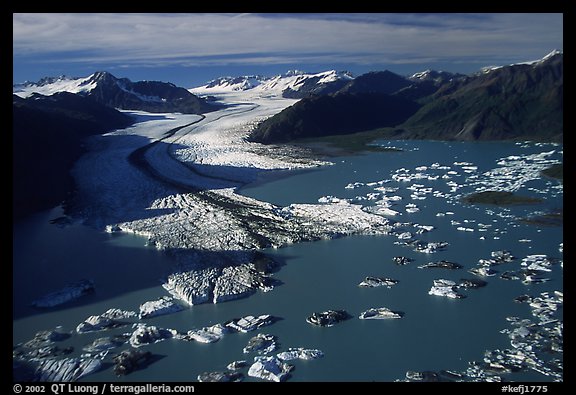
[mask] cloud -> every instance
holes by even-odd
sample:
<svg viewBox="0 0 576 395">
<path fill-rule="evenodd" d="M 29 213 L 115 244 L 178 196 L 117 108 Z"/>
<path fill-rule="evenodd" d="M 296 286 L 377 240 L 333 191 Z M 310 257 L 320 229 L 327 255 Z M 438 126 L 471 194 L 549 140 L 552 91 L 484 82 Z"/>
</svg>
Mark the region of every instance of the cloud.
<svg viewBox="0 0 576 395">
<path fill-rule="evenodd" d="M 13 54 L 15 59 L 30 57 L 47 62 L 59 62 L 110 63 L 143 65 L 195 65 L 321 63 L 384 64 L 389 63 L 459 62 L 464 59 L 485 64 L 518 61 L 541 57 L 549 50 L 563 46 L 563 14 L 261 14 L 13 14 Z"/>
</svg>

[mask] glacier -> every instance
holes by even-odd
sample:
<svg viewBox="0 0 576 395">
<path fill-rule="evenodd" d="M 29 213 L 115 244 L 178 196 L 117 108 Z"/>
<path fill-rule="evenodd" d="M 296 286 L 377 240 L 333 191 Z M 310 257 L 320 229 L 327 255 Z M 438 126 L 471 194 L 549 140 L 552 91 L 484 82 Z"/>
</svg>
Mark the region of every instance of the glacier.
<svg viewBox="0 0 576 395">
<path fill-rule="evenodd" d="M 238 188 L 257 179 L 260 174 L 274 170 L 308 169 L 331 164 L 314 158 L 306 149 L 289 146 L 265 146 L 247 141 L 247 137 L 255 124 L 296 102 L 270 93 L 263 96 L 259 94 L 263 88 L 259 85 L 260 90 L 234 91 L 220 94 L 219 99 L 228 104 L 226 108 L 203 115 L 153 114 L 137 111 L 125 111 L 136 118 L 136 123 L 130 127 L 91 138 L 88 142 L 89 151 L 76 163 L 73 172 L 79 190 L 71 213 L 82 218 L 86 224 L 108 232 L 129 232 L 145 237 L 149 244 L 176 257 L 177 267 L 165 278 L 163 286 L 173 297 L 191 305 L 202 303 L 218 303 L 248 296 L 257 291 L 267 292 L 273 289 L 274 282 L 270 275 L 257 271 L 258 250 L 269 247 L 278 248 L 299 242 L 329 239 L 358 234 L 389 234 L 393 228 L 390 220 L 380 215 L 363 210 L 361 205 L 346 201 L 318 204 L 292 204 L 282 207 L 240 195 Z"/>
</svg>

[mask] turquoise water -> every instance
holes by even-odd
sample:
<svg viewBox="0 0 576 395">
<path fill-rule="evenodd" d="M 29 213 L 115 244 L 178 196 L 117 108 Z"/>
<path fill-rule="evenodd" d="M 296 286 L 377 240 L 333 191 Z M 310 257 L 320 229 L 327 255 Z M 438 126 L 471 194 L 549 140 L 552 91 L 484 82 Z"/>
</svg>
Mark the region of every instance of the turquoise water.
<svg viewBox="0 0 576 395">
<path fill-rule="evenodd" d="M 410 182 L 387 181 L 383 186 L 400 188 L 392 194 L 403 197 L 393 209 L 403 212 L 393 220 L 435 226 L 435 230 L 417 237 L 425 241 L 449 241 L 447 250 L 427 255 L 397 244 L 394 236 L 356 236 L 327 241 L 304 243 L 266 252 L 286 264 L 274 276 L 284 283 L 269 293 L 259 293 L 248 298 L 216 305 L 198 305 L 179 313 L 145 320 L 150 324 L 185 331 L 247 315 L 271 314 L 283 319 L 249 334 L 229 334 L 217 343 L 207 344 L 167 340 L 144 348 L 163 357 L 147 368 L 117 379 L 110 367 L 87 377 L 86 381 L 192 381 L 199 373 L 224 369 L 232 361 L 253 358 L 241 352 L 249 339 L 259 332 L 278 336 L 281 351 L 291 347 L 319 348 L 326 357 L 312 361 L 297 361 L 290 381 L 391 381 L 403 378 L 407 370 L 465 370 L 470 360 L 481 360 L 485 350 L 510 347 L 509 339 L 499 331 L 507 327 L 506 316 L 531 317 L 528 305 L 513 302 L 513 298 L 525 293 L 535 295 L 548 290 L 563 290 L 562 270 L 557 264 L 550 275 L 553 281 L 527 286 L 518 281 L 505 281 L 493 276 L 485 288 L 465 291 L 466 299 L 454 300 L 428 295 L 433 279 L 475 278 L 465 270 L 476 266 L 478 259 L 489 258 L 492 250 L 508 249 L 518 258 L 531 254 L 547 254 L 552 257 L 561 257 L 558 247 L 562 240 L 562 227 L 542 227 L 524 224 L 514 219 L 542 210 L 561 208 L 563 195 L 556 181 L 540 179 L 527 182 L 518 193 L 546 198 L 542 204 L 503 209 L 486 206 L 474 207 L 459 203 L 455 196 L 473 189 L 464 186 L 455 193 L 449 193 L 448 179 L 416 179 Z M 30 339 L 35 332 L 61 325 L 69 331 L 90 315 L 102 313 L 112 307 L 134 310 L 143 302 L 165 295 L 159 280 L 173 264 L 169 257 L 144 246 L 145 240 L 132 235 L 110 236 L 76 224 L 62 228 L 47 223 L 58 211 L 40 214 L 14 225 L 14 321 L 14 344 Z M 457 168 L 452 162 L 472 162 L 478 171 L 454 176 L 451 180 L 466 186 L 483 179 L 483 172 L 499 167 L 498 159 L 509 156 L 556 151 L 547 158 L 561 160 L 561 146 L 518 145 L 511 143 L 467 143 L 393 142 L 403 152 L 386 152 L 334 159 L 335 165 L 243 188 L 243 194 L 280 205 L 295 203 L 316 203 L 320 197 L 328 195 L 351 199 L 372 192 L 374 187 L 344 188 L 349 183 L 389 180 L 397 169 L 406 168 L 413 174 L 416 167 L 436 163 Z M 96 284 L 96 293 L 54 311 L 37 311 L 27 306 L 32 300 L 79 278 L 92 278 Z M 343 308 L 354 316 L 371 307 L 384 307 L 405 312 L 404 319 L 384 321 L 349 320 L 330 328 L 313 327 L 304 321 L 311 312 Z M 74 336 L 61 345 L 73 345 L 79 355 L 81 348 L 96 338 L 129 331 L 126 327 L 109 332 Z M 386 276 L 400 281 L 391 288 L 364 289 L 356 285 L 367 276 Z M 426 200 L 411 200 L 408 186 L 416 183 L 443 192 L 443 198 L 428 194 Z M 457 262 L 465 266 L 464 270 L 418 269 L 418 265 L 441 259 Z M 416 259 L 406 267 L 392 264 L 392 256 L 403 255 Z M 416 203 L 421 211 L 410 214 L 402 210 L 407 203 Z M 527 373 L 521 380 L 547 380 L 538 373 Z M 458 231 L 452 220 L 474 228 L 474 232 Z M 521 267 L 518 259 L 500 270 L 515 270 Z M 493 225 L 485 232 L 479 232 L 478 223 Z M 447 211 L 455 214 L 438 217 L 435 213 Z M 372 205 L 372 201 L 358 200 L 359 204 Z"/>
</svg>

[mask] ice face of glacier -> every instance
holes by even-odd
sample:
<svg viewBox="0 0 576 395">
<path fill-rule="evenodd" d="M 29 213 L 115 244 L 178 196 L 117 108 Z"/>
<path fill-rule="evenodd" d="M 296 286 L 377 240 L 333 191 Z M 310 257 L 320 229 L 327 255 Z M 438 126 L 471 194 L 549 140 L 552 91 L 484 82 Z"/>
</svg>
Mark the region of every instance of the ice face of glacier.
<svg viewBox="0 0 576 395">
<path fill-rule="evenodd" d="M 346 201 L 324 204 L 293 204 L 281 207 L 237 194 L 237 187 L 253 181 L 258 174 L 266 170 L 310 168 L 328 163 L 313 158 L 301 149 L 286 146 L 266 147 L 245 140 L 256 123 L 280 111 L 295 101 L 281 98 L 251 97 L 249 101 L 237 91 L 229 100 L 237 104 L 202 116 L 174 114 L 151 115 L 140 112 L 130 112 L 139 120 L 133 126 L 92 139 L 89 152 L 77 163 L 73 172 L 78 185 L 77 212 L 88 224 L 113 232 L 129 232 L 146 237 L 150 245 L 176 256 L 179 266 L 165 280 L 163 285 L 172 296 L 190 305 L 202 303 L 218 303 L 248 296 L 258 291 L 270 291 L 274 285 L 271 277 L 258 271 L 256 250 L 270 247 L 277 248 L 304 241 L 311 241 L 358 234 L 387 234 L 393 228 L 387 218 L 363 210 L 361 206 Z M 150 302 L 142 306 L 141 317 L 165 311 L 163 307 Z"/>
</svg>

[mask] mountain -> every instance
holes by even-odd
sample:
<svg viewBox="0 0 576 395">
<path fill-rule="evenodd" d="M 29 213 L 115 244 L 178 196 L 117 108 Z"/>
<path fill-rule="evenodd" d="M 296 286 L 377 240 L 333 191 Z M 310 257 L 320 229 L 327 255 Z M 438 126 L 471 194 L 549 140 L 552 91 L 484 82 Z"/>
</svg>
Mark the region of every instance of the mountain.
<svg viewBox="0 0 576 395">
<path fill-rule="evenodd" d="M 132 118 L 116 110 L 98 103 L 92 99 L 68 92 L 61 92 L 46 96 L 32 93 L 27 99 L 13 95 L 13 148 L 13 216 L 20 217 L 35 211 L 51 208 L 65 200 L 73 190 L 73 180 L 69 172 L 73 164 L 83 152 L 83 140 L 88 136 L 128 126 L 133 122 Z"/>
<path fill-rule="evenodd" d="M 315 96 L 303 99 L 263 122 L 251 133 L 249 140 L 266 144 L 273 143 L 282 143 L 301 138 L 316 137 L 352 133 L 387 126 L 394 126 L 400 124 L 417 111 L 420 105 L 410 100 L 381 93 L 340 93 L 333 95 L 327 95 Z"/>
<path fill-rule="evenodd" d="M 354 78 L 349 72 L 338 72 L 334 70 L 318 73 L 306 73 L 296 70 L 292 70 L 284 74 L 271 77 L 266 77 L 257 75 L 237 77 L 223 77 L 210 81 L 206 85 L 188 90 L 196 95 L 209 96 L 239 92 L 243 92 L 261 96 L 281 96 L 287 98 L 293 98 L 297 99 L 313 95 L 333 93 L 339 90 L 348 82 Z"/>
<path fill-rule="evenodd" d="M 69 78 L 64 76 L 53 78 L 45 78 L 35 83 L 26 83 L 13 86 L 13 93 L 24 98 L 36 93 L 44 95 L 49 95 L 60 92 L 66 92 L 73 93 L 90 98 L 106 106 L 127 110 L 138 110 L 156 113 L 175 112 L 195 114 L 213 111 L 216 107 L 199 98 L 185 89 L 170 83 L 155 81 L 143 81 L 133 82 L 126 78 L 118 78 L 107 72 L 97 72 L 87 77 L 81 78 Z"/>
<path fill-rule="evenodd" d="M 467 80 L 467 76 L 462 74 L 431 70 L 428 70 L 416 73 L 407 78 L 410 82 L 409 86 L 397 91 L 395 94 L 403 97 L 423 103 L 430 100 L 432 95 L 438 91 L 442 87 L 452 83 L 456 84 L 463 83 Z"/>
<path fill-rule="evenodd" d="M 344 86 L 340 91 L 344 93 L 375 93 L 392 94 L 401 89 L 411 85 L 410 81 L 403 77 L 387 70 L 383 71 L 371 72 L 359 76 Z"/>
<path fill-rule="evenodd" d="M 311 96 L 303 99 L 261 123 L 251 132 L 249 140 L 266 144 L 288 142 L 295 139 L 354 133 L 375 128 L 392 127 L 402 123 L 418 110 L 420 105 L 414 101 L 400 96 L 395 96 L 394 93 L 410 85 L 410 81 L 403 77 L 388 71 L 367 73 L 349 81 L 335 93 Z"/>
<path fill-rule="evenodd" d="M 544 141 L 562 141 L 563 131 L 563 53 L 553 52 L 540 60 L 499 67 L 492 67 L 470 76 L 428 70 L 406 78 L 387 71 L 370 73 L 356 77 L 336 93 L 323 100 L 302 100 L 258 125 L 250 135 L 251 140 L 266 143 L 287 142 L 297 138 L 316 137 L 320 135 L 347 134 L 387 127 L 396 127 L 394 131 L 382 131 L 381 136 L 405 139 L 472 140 L 528 139 Z M 370 106 L 362 97 L 368 93 L 385 94 L 389 96 L 381 106 Z M 366 119 L 356 118 L 357 122 L 350 122 L 345 113 L 362 114 Z M 353 92 L 357 95 L 345 99 L 333 100 L 340 95 L 347 95 Z M 399 116 L 391 120 L 389 111 L 399 111 Z"/>
<path fill-rule="evenodd" d="M 532 139 L 550 141 L 562 141 L 563 129 L 563 53 L 554 53 L 539 61 L 494 68 L 477 74 L 465 80 L 451 81 L 443 85 L 431 96 L 426 104 L 400 127 L 403 131 L 398 137 L 403 138 L 418 138 L 468 140 Z"/>
</svg>

